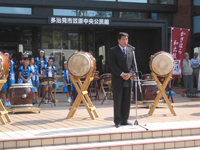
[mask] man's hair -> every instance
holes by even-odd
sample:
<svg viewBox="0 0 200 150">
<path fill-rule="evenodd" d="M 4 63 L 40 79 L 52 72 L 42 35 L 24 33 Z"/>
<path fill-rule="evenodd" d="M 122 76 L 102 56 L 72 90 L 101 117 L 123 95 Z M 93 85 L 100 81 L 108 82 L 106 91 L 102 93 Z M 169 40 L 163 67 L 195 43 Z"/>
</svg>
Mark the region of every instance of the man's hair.
<svg viewBox="0 0 200 150">
<path fill-rule="evenodd" d="M 128 36 L 126 37 L 130 36 L 126 33 L 124 32 L 119 32 L 118 35 L 118 39 L 121 39 L 122 36 Z"/>
</svg>

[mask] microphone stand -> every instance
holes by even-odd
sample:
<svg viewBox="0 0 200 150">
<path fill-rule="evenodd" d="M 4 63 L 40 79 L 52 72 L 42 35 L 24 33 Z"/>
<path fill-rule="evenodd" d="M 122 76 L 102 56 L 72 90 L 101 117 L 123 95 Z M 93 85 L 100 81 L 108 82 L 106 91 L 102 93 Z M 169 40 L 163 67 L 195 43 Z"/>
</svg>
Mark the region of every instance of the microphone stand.
<svg viewBox="0 0 200 150">
<path fill-rule="evenodd" d="M 137 125 L 147 130 L 148 130 L 148 129 L 139 124 L 137 120 L 137 110 L 138 106 L 137 99 L 137 85 L 139 85 L 139 88 L 141 96 L 142 96 L 141 83 L 139 78 L 137 64 L 134 50 L 135 48 L 128 44 L 128 46 L 130 46 L 133 50 L 134 63 L 135 65 L 136 73 L 135 88 L 135 96 L 136 110 L 136 119 L 134 123 L 134 125 Z M 146 124 L 145 125 L 146 127 Z"/>
</svg>

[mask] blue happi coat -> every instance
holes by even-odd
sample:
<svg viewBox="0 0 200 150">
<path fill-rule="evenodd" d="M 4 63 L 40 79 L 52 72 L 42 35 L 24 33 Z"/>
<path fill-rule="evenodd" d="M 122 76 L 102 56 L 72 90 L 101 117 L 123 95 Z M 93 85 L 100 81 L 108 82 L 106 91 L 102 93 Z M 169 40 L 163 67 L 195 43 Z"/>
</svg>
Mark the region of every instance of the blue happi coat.
<svg viewBox="0 0 200 150">
<path fill-rule="evenodd" d="M 23 67 L 25 66 L 20 66 L 18 70 L 22 72 L 21 73 L 22 77 L 24 77 L 24 72 Z M 30 66 L 26 66 L 28 67 L 28 71 L 27 78 L 29 78 L 31 71 L 32 73 L 32 68 L 31 70 Z M 20 76 L 18 79 L 18 83 L 23 83 L 24 82 L 22 78 Z M 29 84 L 33 84 L 32 83 L 31 77 L 28 81 Z"/>
<path fill-rule="evenodd" d="M 40 67 L 40 59 L 41 58 L 37 57 L 35 59 L 37 62 L 36 66 L 37 64 L 38 73 L 40 70 L 39 71 Z M 45 64 L 48 64 L 48 61 L 45 57 Z"/>
<path fill-rule="evenodd" d="M 49 64 L 45 64 L 43 68 L 44 70 L 45 68 L 45 77 L 48 77 L 48 71 L 47 70 L 49 66 L 47 65 Z M 52 76 L 53 78 L 56 71 L 57 71 L 55 66 L 52 65 L 51 67 L 52 67 L 51 71 L 52 69 Z M 57 85 L 55 84 L 52 86 L 57 89 Z M 56 80 L 53 81 L 56 83 Z"/>
<path fill-rule="evenodd" d="M 66 74 L 66 70 L 63 70 L 62 73 L 65 80 L 66 82 L 67 80 L 67 75 L 69 79 L 69 83 L 73 83 L 72 82 L 70 79 L 69 75 Z M 68 91 L 68 86 L 63 86 L 63 92 L 68 92 L 69 90 Z M 71 91 L 73 91 L 73 85 L 71 85 Z M 64 83 L 65 85 L 65 82 Z M 67 83 L 68 83 L 68 82 L 67 81 Z"/>
<path fill-rule="evenodd" d="M 24 76 L 24 72 L 23 67 L 25 66 L 20 66 L 18 70 L 20 71 L 21 69 L 21 74 L 23 78 Z M 31 71 L 32 73 L 32 68 L 31 70 L 30 66 L 26 66 L 28 67 L 28 71 L 27 78 L 29 78 Z M 25 82 L 23 80 L 20 76 L 18 79 L 18 83 L 20 83 L 20 84 Z M 32 85 L 32 82 L 31 77 L 28 81 L 28 83 Z M 34 93 L 34 88 L 32 88 L 32 92 Z"/>
<path fill-rule="evenodd" d="M 35 76 L 36 86 L 34 87 L 39 87 L 39 80 L 38 71 L 38 67 L 35 65 L 33 65 L 33 66 L 35 70 L 35 74 L 36 72 Z M 32 73 L 32 78 L 31 78 L 33 81 L 33 75 Z M 31 67 L 31 66 L 30 65 L 30 67 Z"/>
<path fill-rule="evenodd" d="M 10 73 L 9 71 L 10 75 L 9 73 L 10 77 L 9 79 L 6 79 L 9 80 L 9 86 L 7 82 L 8 81 L 5 82 L 1 90 L 1 91 L 6 88 L 8 88 L 13 84 L 15 84 L 15 78 L 13 66 L 15 64 L 11 59 L 10 62 L 10 67 L 9 65 L 10 69 Z"/>
</svg>

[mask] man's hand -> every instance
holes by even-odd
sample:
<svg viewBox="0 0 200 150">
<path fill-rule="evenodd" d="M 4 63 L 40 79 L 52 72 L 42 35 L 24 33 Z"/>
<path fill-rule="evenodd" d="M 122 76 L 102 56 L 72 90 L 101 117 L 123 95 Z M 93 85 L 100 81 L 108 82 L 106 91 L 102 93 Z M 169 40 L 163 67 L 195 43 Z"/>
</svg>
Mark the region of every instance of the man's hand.
<svg viewBox="0 0 200 150">
<path fill-rule="evenodd" d="M 129 73 L 124 73 L 123 72 L 122 77 L 124 80 L 128 80 L 132 75 Z"/>
<path fill-rule="evenodd" d="M 121 75 L 123 79 L 126 77 L 126 73 L 124 73 Z"/>
</svg>

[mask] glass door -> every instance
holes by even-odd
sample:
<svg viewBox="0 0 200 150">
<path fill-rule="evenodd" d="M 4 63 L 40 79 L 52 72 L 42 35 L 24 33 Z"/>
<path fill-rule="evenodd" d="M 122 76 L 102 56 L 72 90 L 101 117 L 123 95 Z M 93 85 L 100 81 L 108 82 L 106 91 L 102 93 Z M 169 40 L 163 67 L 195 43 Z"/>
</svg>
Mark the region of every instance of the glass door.
<svg viewBox="0 0 200 150">
<path fill-rule="evenodd" d="M 80 34 L 76 32 L 71 33 L 63 30 L 43 30 L 42 33 L 42 48 L 45 52 L 45 56 L 47 59 L 51 56 L 54 56 L 54 66 L 56 67 L 57 71 L 57 87 L 59 88 L 56 90 L 61 92 L 63 87 L 62 72 L 64 69 L 64 61 L 68 59 L 73 53 L 80 50 L 82 45 L 82 38 L 80 38 Z"/>
<path fill-rule="evenodd" d="M 100 34 L 102 35 L 98 35 L 97 33 L 96 38 L 95 46 L 97 51 L 96 50 L 97 56 L 96 55 L 97 64 L 96 65 L 97 69 L 95 70 L 99 71 L 100 75 L 106 73 L 106 67 L 105 69 L 106 61 L 106 38 L 107 38 L 106 35 Z"/>
</svg>

